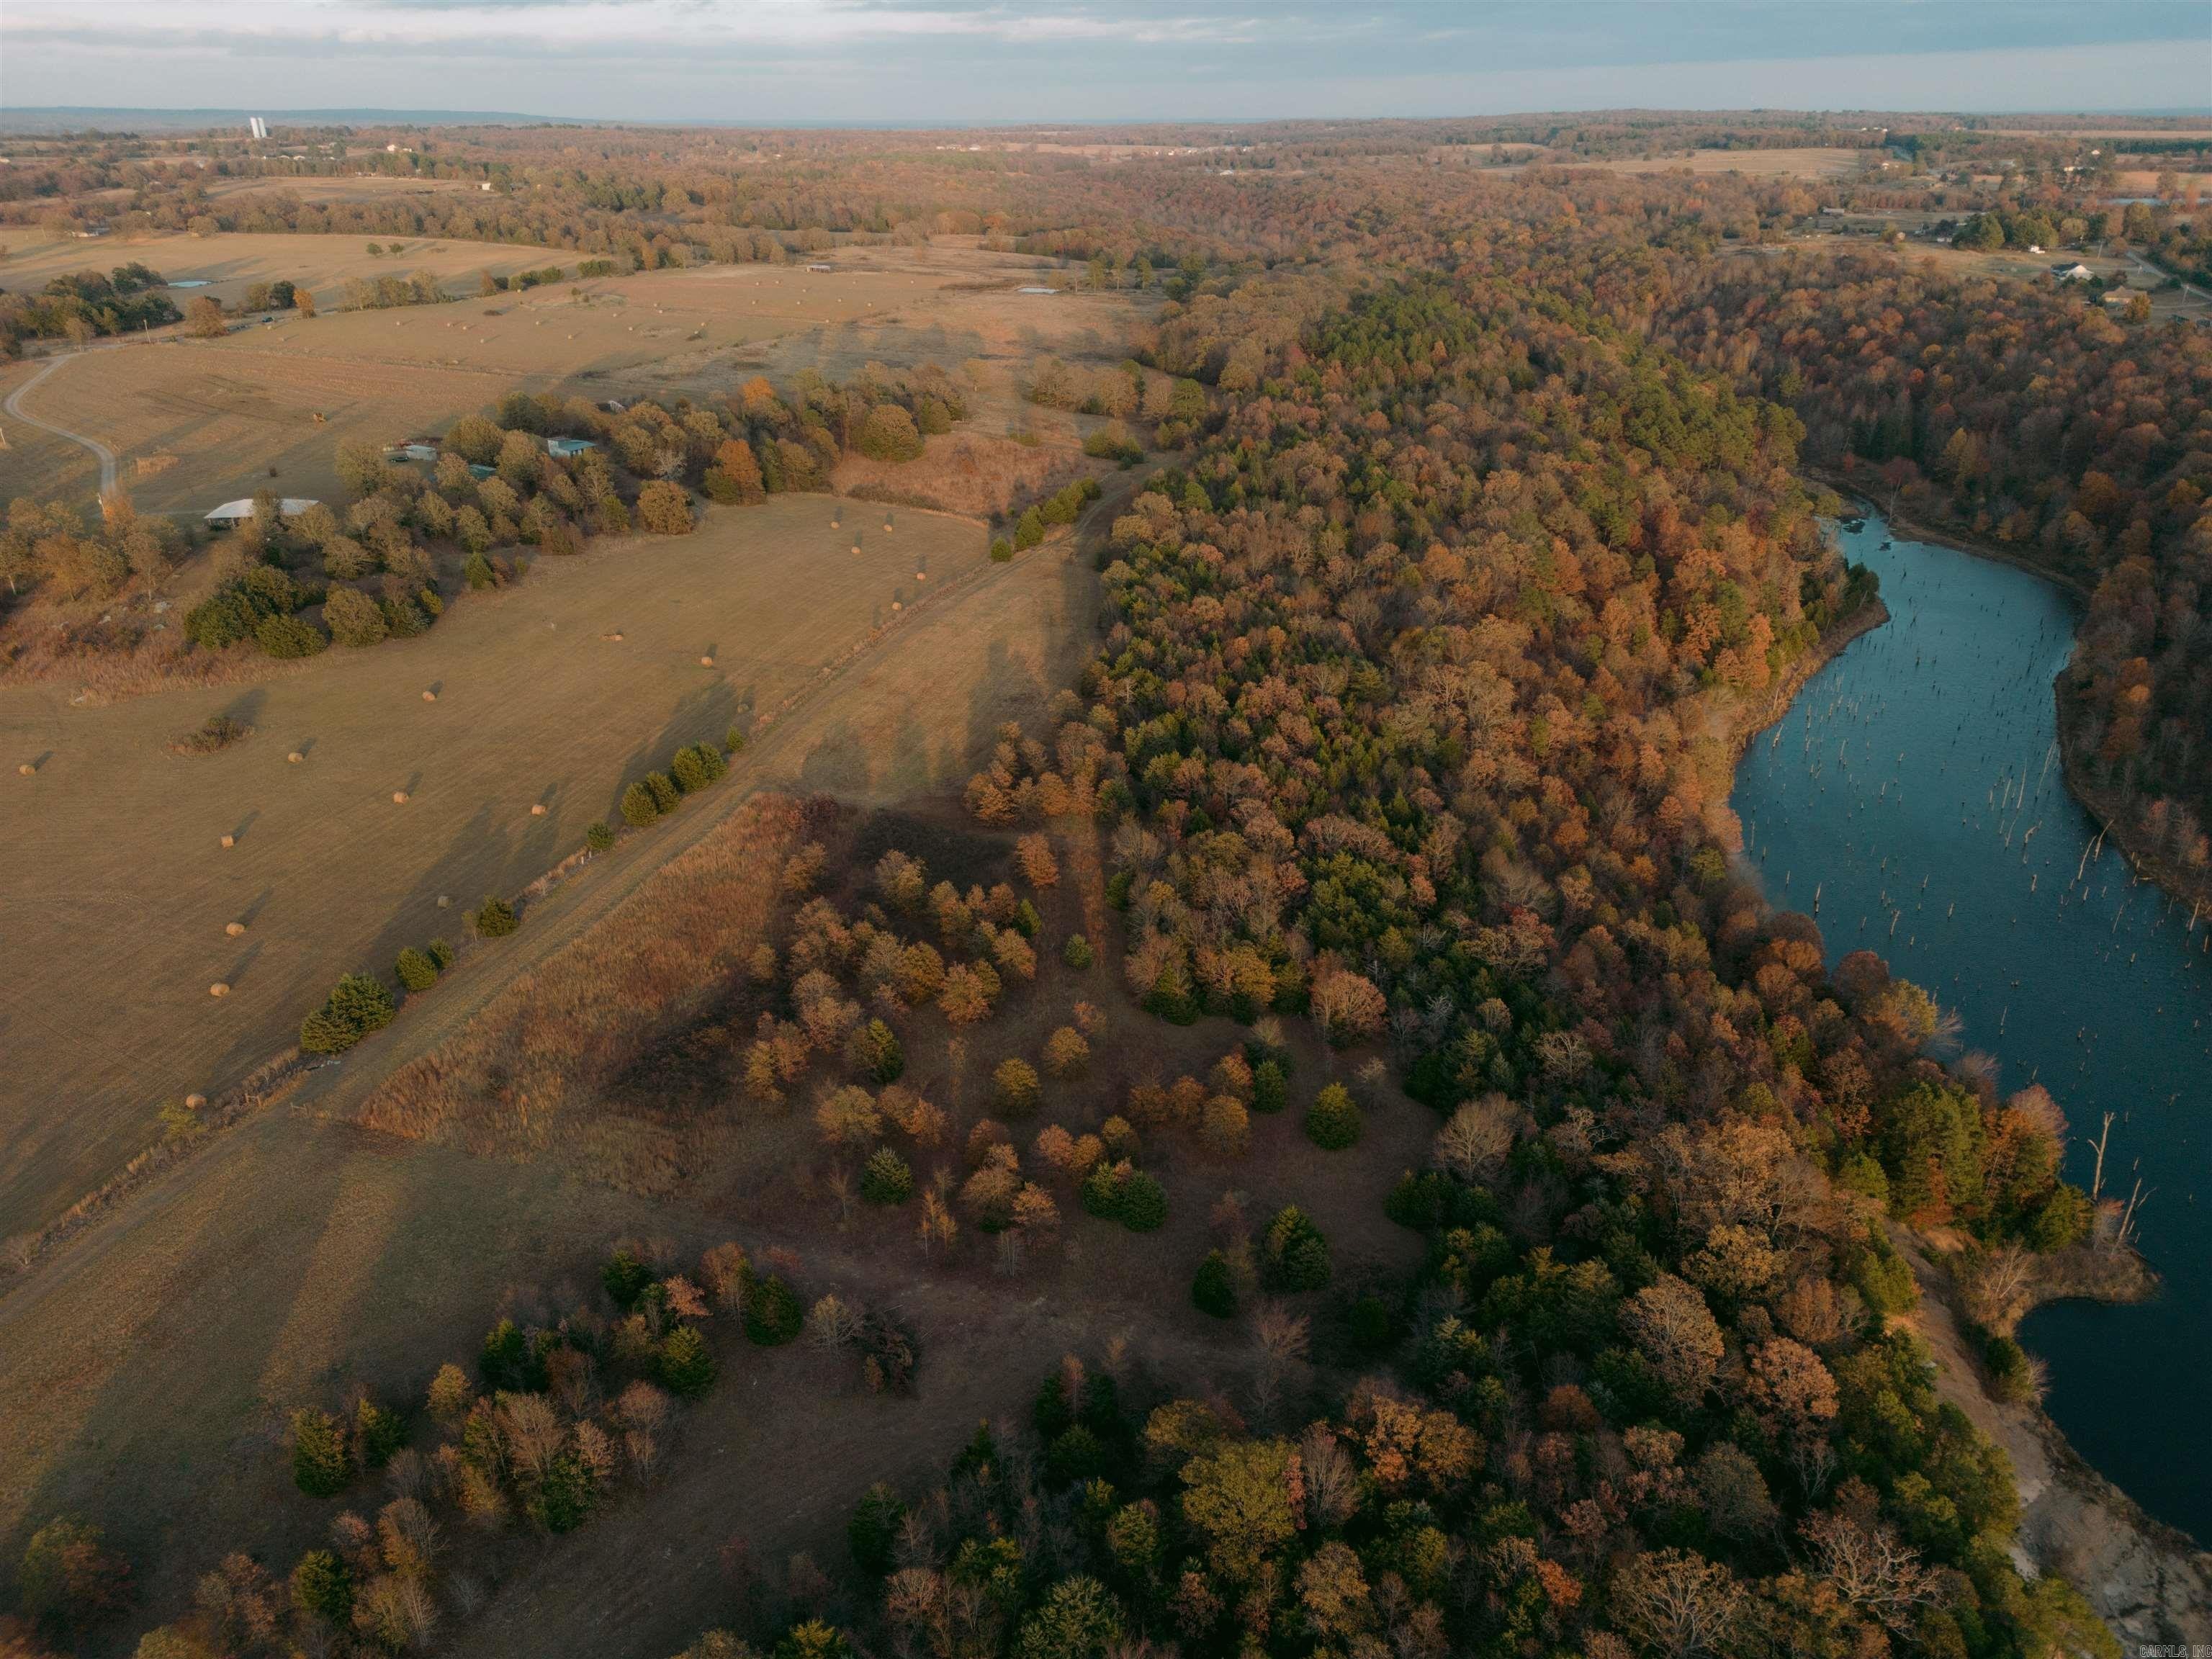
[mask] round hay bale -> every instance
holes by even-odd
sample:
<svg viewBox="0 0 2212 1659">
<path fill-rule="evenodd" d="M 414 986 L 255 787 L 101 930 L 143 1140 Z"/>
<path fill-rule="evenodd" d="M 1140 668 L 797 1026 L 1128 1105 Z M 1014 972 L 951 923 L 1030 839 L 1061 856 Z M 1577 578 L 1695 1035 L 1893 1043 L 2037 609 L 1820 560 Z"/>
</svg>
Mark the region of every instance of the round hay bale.
<svg viewBox="0 0 2212 1659">
<path fill-rule="evenodd" d="M 197 1110 L 204 1109 L 207 1103 L 207 1097 L 203 1094 L 195 1092 L 186 1095 L 184 1103 L 187 1109 Z"/>
<path fill-rule="evenodd" d="M 304 754 L 297 750 L 294 750 L 288 753 L 287 757 L 288 763 L 297 764 L 303 763 L 305 757 Z"/>
<path fill-rule="evenodd" d="M 548 809 L 542 802 L 531 805 L 531 815 L 540 817 L 545 816 Z"/>
<path fill-rule="evenodd" d="M 854 556 L 860 555 L 862 550 L 860 544 L 856 542 L 851 545 L 851 553 Z"/>
<path fill-rule="evenodd" d="M 883 526 L 883 529 L 887 534 L 895 532 L 895 525 L 887 518 Z"/>
<path fill-rule="evenodd" d="M 405 804 L 410 798 L 408 793 L 404 791 L 394 791 L 392 799 L 394 804 Z"/>
<path fill-rule="evenodd" d="M 892 602 L 891 608 L 895 612 L 902 611 L 902 604 L 896 600 Z"/>
<path fill-rule="evenodd" d="M 210 985 L 209 991 L 211 997 L 219 999 L 228 995 L 231 987 L 226 982 L 217 981 Z"/>
<path fill-rule="evenodd" d="M 918 581 L 927 581 L 928 574 L 925 571 L 917 571 L 915 575 L 915 579 Z"/>
<path fill-rule="evenodd" d="M 444 895 L 440 895 L 436 901 L 436 908 L 442 909 L 448 908 L 451 902 L 450 896 Z"/>
<path fill-rule="evenodd" d="M 228 833 L 220 837 L 220 846 L 227 850 L 235 846 L 235 836 Z"/>
<path fill-rule="evenodd" d="M 434 691 L 426 689 L 422 694 L 422 699 L 426 702 L 434 702 L 437 699 L 437 694 Z"/>
<path fill-rule="evenodd" d="M 699 659 L 700 665 L 703 667 L 711 667 L 714 665 L 714 658 L 711 655 L 702 655 Z"/>
<path fill-rule="evenodd" d="M 225 930 L 227 935 L 234 938 L 242 935 L 246 930 L 246 923 L 234 920 L 227 924 Z"/>
<path fill-rule="evenodd" d="M 23 763 L 19 765 L 18 769 L 19 775 L 27 777 L 33 775 L 38 769 L 33 763 Z"/>
</svg>

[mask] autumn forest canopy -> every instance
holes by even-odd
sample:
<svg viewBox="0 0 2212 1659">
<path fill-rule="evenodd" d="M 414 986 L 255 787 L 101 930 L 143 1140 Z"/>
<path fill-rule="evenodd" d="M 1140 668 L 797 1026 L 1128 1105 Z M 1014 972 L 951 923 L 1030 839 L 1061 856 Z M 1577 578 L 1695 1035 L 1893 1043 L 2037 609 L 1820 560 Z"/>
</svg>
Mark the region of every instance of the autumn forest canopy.
<svg viewBox="0 0 2212 1659">
<path fill-rule="evenodd" d="M 1938 1387 L 1912 1313 L 1917 1237 L 2021 1273 L 2113 1244 L 2114 1216 L 2063 1177 L 2063 1103 L 1966 1054 L 1936 997 L 1769 901 L 1741 864 L 1726 796 L 1735 747 L 1881 599 L 1826 528 L 1859 495 L 2076 584 L 2087 610 L 2057 692 L 2070 755 L 2148 867 L 2186 894 L 2212 879 L 2212 330 L 1901 240 L 1808 241 L 1823 207 L 1953 228 L 2031 212 L 2081 251 L 2122 241 L 2191 270 L 2203 246 L 2187 204 L 2108 214 L 2113 157 L 2077 173 L 2065 123 L 2039 136 L 1629 115 L 1535 122 L 1280 125 L 1116 134 L 1139 152 L 1106 165 L 1069 147 L 943 151 L 915 136 L 474 130 L 319 155 L 495 190 L 319 203 L 240 148 L 187 173 L 172 141 L 52 140 L 0 179 L 0 211 L 26 226 L 102 198 L 117 229 L 445 237 L 538 245 L 640 270 L 794 260 L 837 247 L 975 242 L 1148 304 L 1127 366 L 1038 365 L 1029 400 L 1112 418 L 1110 512 L 1078 485 L 1008 527 L 1008 559 L 1065 529 L 1100 585 L 1097 648 L 1043 720 L 998 732 L 960 807 L 1006 867 L 962 891 L 896 850 L 844 869 L 793 817 L 765 958 L 714 969 L 744 990 L 744 1090 L 762 1111 L 799 1102 L 859 1193 L 953 1272 L 957 1240 L 993 1239 L 1007 1273 L 1081 1226 L 1099 1254 L 1237 1183 L 1152 1150 L 1237 1159 L 1256 1121 L 1296 1098 L 1312 1145 L 1334 1158 L 1381 1112 L 1422 1112 L 1426 1156 L 1362 1197 L 1405 1237 L 1410 1271 L 1333 1285 L 1328 1242 L 1306 1207 L 1221 1212 L 1191 1300 L 1298 1359 L 1266 1389 L 1074 1357 L 920 1480 L 884 1477 L 838 1525 L 836 1582 L 738 1596 L 688 1659 L 1091 1659 L 1144 1654 L 1395 1659 L 2029 1659 L 2119 1650 L 2077 1588 L 2016 1565 L 2021 1501 L 2006 1455 Z M 570 1314 L 502 1326 L 419 1398 L 293 1419 L 301 1487 L 345 1509 L 328 1545 L 283 1561 L 234 1554 L 140 1655 L 414 1652 L 465 1620 L 449 1567 L 483 1534 L 568 1534 L 615 1502 L 652 1509 L 653 1438 L 745 1351 L 794 1339 L 811 1297 L 760 1251 L 679 1263 L 617 1253 Z M 373 641 L 429 629 L 447 554 L 483 588 L 519 579 L 515 556 L 575 550 L 827 484 L 844 456 L 915 465 L 974 411 L 955 374 L 869 370 L 620 407 L 520 392 L 453 424 L 427 475 L 350 452 L 352 500 L 268 526 L 259 560 L 181 619 L 204 651 L 312 655 L 343 624 Z M 21 501 L 4 532 L 12 600 L 116 592 L 177 553 L 167 528 Z M 1014 1130 L 1109 1047 L 1218 1026 L 1215 1071 L 1100 1103 L 1100 1122 Z M 170 321 L 118 245 L 115 273 L 0 301 L 9 346 Z M 90 1629 L 124 1596 L 100 1540 L 69 1532 L 25 1558 L 46 1640 Z M 892 1395 L 981 1358 L 919 1350 L 892 1314 L 838 1308 L 823 1341 Z M 1000 1066 L 992 1021 L 1033 992 L 1041 958 L 1091 972 L 1087 1018 Z M 1864 158 L 1836 175 L 1608 169 L 1685 150 L 1819 148 Z M 905 1056 L 952 1032 L 993 1100 L 983 1124 L 921 1100 Z M 1106 930 L 1054 937 L 1055 858 L 1096 868 Z M 2030 1362 L 1997 1321 L 1969 1328 L 1982 1385 L 2030 1393 Z M 639 834 L 727 769 L 707 744 L 629 817 Z M 457 1134 L 484 1133 L 512 1074 L 473 1093 L 431 1066 Z M 1310 1061 L 1387 1066 L 1329 1095 L 1280 1034 L 1310 1030 Z M 343 1042 L 392 1019 L 388 990 Z"/>
</svg>

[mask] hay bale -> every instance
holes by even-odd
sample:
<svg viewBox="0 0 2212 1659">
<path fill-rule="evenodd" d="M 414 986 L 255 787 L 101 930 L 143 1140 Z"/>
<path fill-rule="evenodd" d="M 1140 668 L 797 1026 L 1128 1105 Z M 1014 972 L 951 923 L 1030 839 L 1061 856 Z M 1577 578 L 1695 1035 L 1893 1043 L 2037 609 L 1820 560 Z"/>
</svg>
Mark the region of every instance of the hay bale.
<svg viewBox="0 0 2212 1659">
<path fill-rule="evenodd" d="M 287 757 L 288 763 L 297 764 L 303 763 L 305 757 L 302 752 L 296 750 L 288 752 Z"/>
<path fill-rule="evenodd" d="M 237 921 L 233 921 L 226 924 L 225 933 L 228 936 L 234 938 L 242 935 L 246 930 L 246 923 Z"/>
<path fill-rule="evenodd" d="M 887 533 L 892 533 L 895 529 L 894 524 L 887 518 L 883 526 L 884 531 Z"/>
<path fill-rule="evenodd" d="M 436 908 L 442 909 L 448 908 L 451 902 L 449 896 L 441 894 L 436 900 Z"/>
<path fill-rule="evenodd" d="M 227 850 L 235 846 L 235 836 L 226 834 L 220 837 L 220 846 Z"/>
<path fill-rule="evenodd" d="M 545 805 L 542 803 L 532 804 L 530 813 L 533 816 L 542 817 L 546 815 L 548 810 Z"/>
<path fill-rule="evenodd" d="M 405 804 L 410 798 L 408 793 L 404 791 L 394 791 L 392 799 L 394 804 Z"/>
<path fill-rule="evenodd" d="M 714 667 L 715 659 L 712 655 L 702 655 L 699 659 L 700 665 L 703 667 Z"/>
<path fill-rule="evenodd" d="M 207 1097 L 203 1094 L 195 1092 L 186 1095 L 184 1103 L 187 1109 L 197 1111 L 204 1108 L 207 1103 Z"/>
<path fill-rule="evenodd" d="M 231 988 L 227 982 L 217 981 L 211 984 L 209 988 L 209 994 L 212 997 L 220 999 L 228 995 Z"/>
<path fill-rule="evenodd" d="M 926 581 L 927 578 L 927 572 L 917 570 L 915 574 L 915 580 L 918 581 Z"/>
<path fill-rule="evenodd" d="M 23 763 L 19 765 L 18 769 L 19 775 L 27 777 L 34 775 L 37 769 L 36 766 L 31 763 Z"/>
<path fill-rule="evenodd" d="M 437 699 L 437 695 L 434 690 L 425 690 L 422 694 L 422 700 L 426 702 L 434 702 Z"/>
</svg>

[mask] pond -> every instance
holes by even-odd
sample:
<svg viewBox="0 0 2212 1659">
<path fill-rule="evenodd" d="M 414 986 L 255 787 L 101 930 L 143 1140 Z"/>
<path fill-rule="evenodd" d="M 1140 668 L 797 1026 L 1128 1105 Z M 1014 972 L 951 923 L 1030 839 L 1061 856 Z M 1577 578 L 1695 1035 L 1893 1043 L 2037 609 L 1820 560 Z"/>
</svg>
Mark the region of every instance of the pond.
<svg viewBox="0 0 2212 1659">
<path fill-rule="evenodd" d="M 2084 1456 L 2160 1519 L 2212 1540 L 2212 1433 L 2204 1427 L 2205 1378 L 2212 1376 L 2212 925 L 2132 872 L 2063 782 L 2051 683 L 2070 653 L 2077 607 L 2067 592 L 2031 573 L 1945 547 L 1898 538 L 1872 514 L 1838 528 L 1845 555 L 1875 569 L 1893 620 L 1852 643 L 1806 685 L 1783 720 L 1750 744 L 1736 772 L 1732 803 L 1743 820 L 1747 854 L 1773 903 L 1818 915 L 1831 965 L 1855 949 L 1873 948 L 1963 1018 L 1962 1044 L 1997 1057 L 2007 1091 L 2040 1081 L 2069 1120 L 2069 1176 L 2087 1186 L 2103 1114 L 2112 1113 L 2103 1190 L 2124 1200 L 2141 1186 L 2136 1237 L 2166 1285 L 2154 1303 L 2125 1308 L 2069 1302 L 2040 1309 L 2022 1323 L 2021 1342 L 2049 1366 L 2048 1410 Z"/>
</svg>

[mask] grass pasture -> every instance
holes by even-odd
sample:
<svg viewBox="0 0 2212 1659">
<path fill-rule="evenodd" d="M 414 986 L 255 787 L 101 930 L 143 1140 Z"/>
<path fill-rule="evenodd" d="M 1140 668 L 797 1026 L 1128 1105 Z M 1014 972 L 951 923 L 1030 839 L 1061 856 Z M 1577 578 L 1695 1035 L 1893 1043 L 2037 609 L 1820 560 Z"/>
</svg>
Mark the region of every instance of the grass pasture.
<svg viewBox="0 0 2212 1659">
<path fill-rule="evenodd" d="M 287 233 L 226 233 L 202 236 L 175 233 L 145 236 L 56 240 L 20 249 L 0 265 L 0 286 L 18 292 L 38 289 L 55 276 L 86 270 L 104 273 L 127 262 L 143 262 L 169 281 L 203 280 L 208 288 L 172 292 L 180 309 L 191 295 L 203 294 L 234 306 L 252 283 L 285 279 L 313 290 L 319 303 L 335 307 L 348 279 L 428 271 L 453 284 L 488 269 L 498 276 L 558 264 L 572 268 L 581 256 L 549 248 L 417 237 L 397 242 L 369 236 L 300 234 Z M 367 249 L 371 240 L 399 252 L 371 255 Z"/>
<path fill-rule="evenodd" d="M 514 388 L 611 397 L 724 397 L 755 373 L 784 382 L 805 368 L 843 380 L 872 362 L 971 369 L 975 416 L 962 432 L 974 442 L 1024 428 L 1063 447 L 1079 442 L 1084 422 L 1020 404 L 1015 380 L 1040 352 L 1098 363 L 1118 362 L 1152 302 L 1130 295 L 1018 295 L 1012 287 L 1036 276 L 1034 262 L 970 250 L 871 249 L 838 254 L 832 271 L 756 264 L 664 270 L 394 310 L 335 312 L 345 277 L 428 269 L 459 286 L 486 268 L 500 274 L 557 263 L 573 274 L 580 255 L 456 242 L 414 246 L 439 252 L 372 260 L 355 237 L 226 235 L 113 244 L 57 244 L 0 266 L 0 283 L 34 287 L 58 272 L 143 258 L 171 278 L 198 273 L 218 279 L 208 293 L 234 301 L 248 283 L 282 276 L 311 282 L 326 307 L 321 315 L 242 325 L 222 340 L 157 339 L 90 351 L 58 369 L 24 400 L 29 412 L 105 441 L 123 458 L 122 481 L 142 511 L 193 515 L 264 485 L 322 499 L 337 491 L 332 457 L 340 440 L 387 443 L 444 428 Z M 90 505 L 97 477 L 83 453 L 18 422 L 5 422 L 12 447 L 0 451 L 0 497 L 62 495 Z M 945 499 L 964 508 L 999 504 L 1005 492 L 967 489 Z"/>
<path fill-rule="evenodd" d="M 768 713 L 928 591 L 988 568 L 973 523 L 903 511 L 887 535 L 880 519 L 848 503 L 843 529 L 821 496 L 714 513 L 692 538 L 612 544 L 573 562 L 542 561 L 522 585 L 463 600 L 436 629 L 359 653 L 338 650 L 250 689 L 179 689 L 103 707 L 74 707 L 66 685 L 0 690 L 0 742 L 9 757 L 0 830 L 18 851 L 0 887 L 0 915 L 18 960 L 46 964 L 5 1002 L 4 1039 L 16 1061 L 0 1086 L 0 1232 L 25 1231 L 94 1184 L 147 1139 L 158 1102 L 194 1090 L 210 1094 L 288 1041 L 336 973 L 362 964 L 387 971 L 398 946 L 462 932 L 459 908 L 490 891 L 514 892 L 580 845 L 586 825 L 612 816 L 622 787 L 684 744 Z M 1000 716 L 996 700 L 1048 683 L 1042 628 L 1070 618 L 1061 570 L 1046 559 L 1012 568 L 989 586 L 975 631 L 902 668 L 887 653 L 849 665 L 826 704 L 838 714 L 805 748 L 773 762 L 788 776 L 864 790 L 927 787 L 965 777 L 964 757 Z M 245 742 L 185 759 L 167 743 L 216 712 L 228 711 L 255 729 Z M 766 769 L 744 759 L 732 788 Z"/>
<path fill-rule="evenodd" d="M 1878 160 L 1880 152 L 1848 149 L 1808 147 L 1784 149 L 1696 149 L 1668 155 L 1569 163 L 1626 173 L 1660 173 L 1685 170 L 1698 174 L 1741 173 L 1752 177 L 1822 179 L 1848 176 L 1859 171 L 1869 156 Z"/>
</svg>

